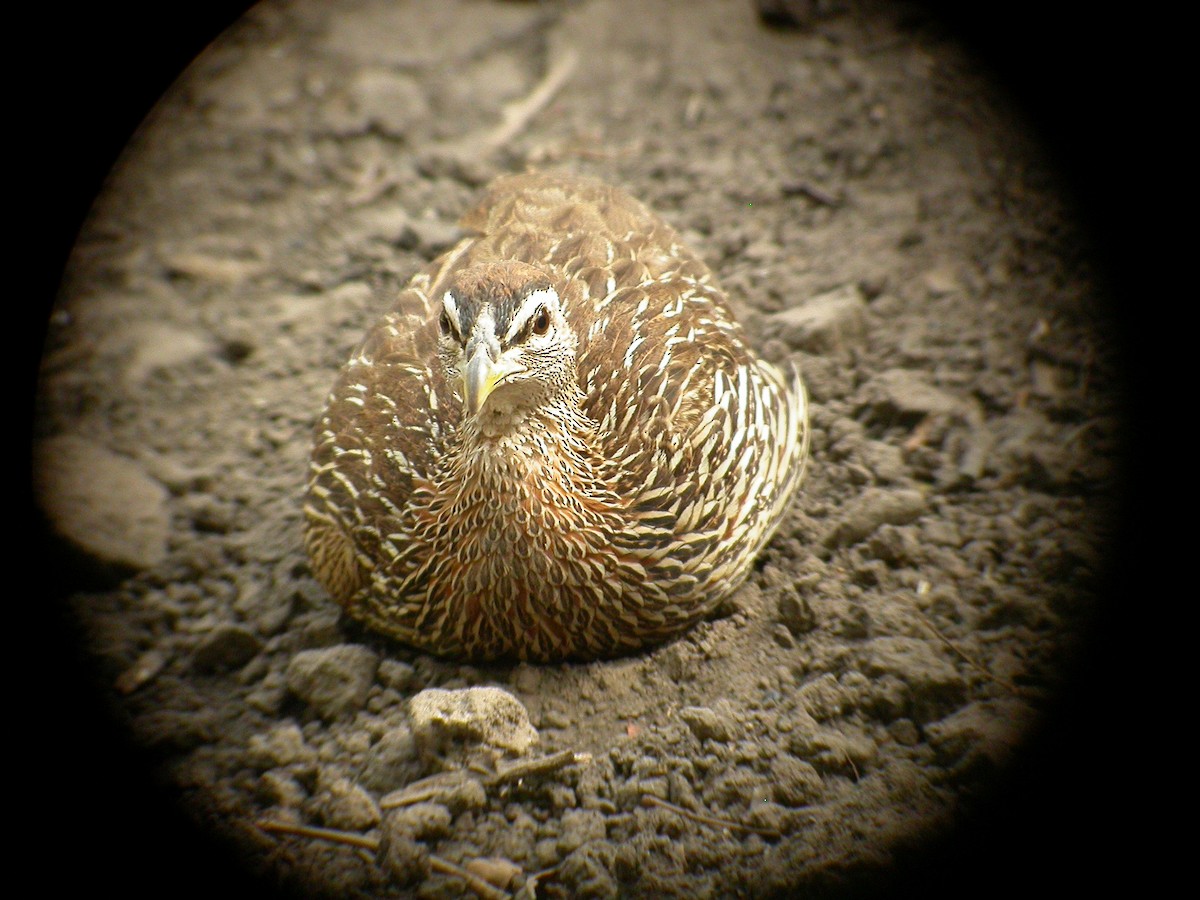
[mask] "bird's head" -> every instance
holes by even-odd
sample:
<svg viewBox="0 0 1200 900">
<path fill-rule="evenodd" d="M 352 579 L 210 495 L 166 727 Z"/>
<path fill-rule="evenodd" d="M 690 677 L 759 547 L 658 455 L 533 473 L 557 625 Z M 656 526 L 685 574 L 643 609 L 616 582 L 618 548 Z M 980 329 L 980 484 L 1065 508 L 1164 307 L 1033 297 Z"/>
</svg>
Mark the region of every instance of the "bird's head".
<svg viewBox="0 0 1200 900">
<path fill-rule="evenodd" d="M 476 264 L 457 273 L 442 296 L 438 323 L 440 359 L 451 382 L 459 388 L 467 417 L 474 418 L 484 433 L 495 435 L 517 426 L 536 410 L 568 396 L 577 386 L 575 370 L 576 337 L 565 319 L 562 299 L 550 275 L 532 265 L 511 261 Z"/>
</svg>

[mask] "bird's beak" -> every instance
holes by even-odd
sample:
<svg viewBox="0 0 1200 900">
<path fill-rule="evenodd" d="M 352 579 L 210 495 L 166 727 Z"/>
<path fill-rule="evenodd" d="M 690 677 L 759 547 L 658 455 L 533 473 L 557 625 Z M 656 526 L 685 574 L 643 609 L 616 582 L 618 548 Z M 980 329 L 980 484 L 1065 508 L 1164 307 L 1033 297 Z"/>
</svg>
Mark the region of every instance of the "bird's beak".
<svg viewBox="0 0 1200 900">
<path fill-rule="evenodd" d="M 487 399 L 502 381 L 525 369 L 502 355 L 499 360 L 493 360 L 486 344 L 481 343 L 475 349 L 463 372 L 464 397 L 467 411 L 473 416 L 478 413 Z"/>
</svg>

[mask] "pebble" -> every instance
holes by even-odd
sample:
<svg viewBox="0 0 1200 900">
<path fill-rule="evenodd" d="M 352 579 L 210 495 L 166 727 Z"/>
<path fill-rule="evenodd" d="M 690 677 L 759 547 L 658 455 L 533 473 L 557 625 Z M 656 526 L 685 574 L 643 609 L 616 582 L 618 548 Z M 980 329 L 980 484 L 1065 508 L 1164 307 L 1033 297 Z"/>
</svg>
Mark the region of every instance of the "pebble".
<svg viewBox="0 0 1200 900">
<path fill-rule="evenodd" d="M 855 544 L 871 535 L 883 524 L 905 525 L 921 517 L 927 510 L 927 499 L 921 491 L 916 489 L 896 489 L 868 488 L 846 506 L 840 518 L 826 533 L 823 539 L 824 545 L 830 548 Z"/>
<path fill-rule="evenodd" d="M 412 732 L 406 725 L 386 731 L 368 752 L 361 778 L 363 785 L 382 794 L 409 782 L 416 773 L 418 757 Z"/>
<path fill-rule="evenodd" d="M 908 476 L 908 469 L 904 461 L 902 451 L 897 447 L 879 440 L 864 439 L 856 449 L 863 464 L 879 483 L 897 483 L 906 480 Z"/>
<path fill-rule="evenodd" d="M 732 739 L 734 732 L 733 723 L 725 716 L 707 707 L 686 707 L 678 711 L 678 716 L 689 728 L 698 740 L 710 739 L 719 742 L 726 742 Z"/>
<path fill-rule="evenodd" d="M 973 702 L 940 720 L 926 725 L 924 731 L 940 765 L 987 765 L 998 770 L 1010 759 L 1024 732 L 1035 719 L 1035 715 L 1029 707 L 1017 700 Z"/>
<path fill-rule="evenodd" d="M 403 888 L 417 884 L 425 880 L 430 870 L 429 855 L 428 849 L 421 844 L 406 830 L 404 821 L 389 815 L 384 821 L 381 837 L 379 854 L 383 867 L 397 887 Z"/>
<path fill-rule="evenodd" d="M 594 840 L 603 840 L 606 836 L 605 818 L 597 811 L 586 809 L 567 809 L 559 821 L 559 832 L 557 842 L 557 848 L 560 854 L 566 855 L 588 842 Z"/>
<path fill-rule="evenodd" d="M 825 673 L 802 685 L 795 693 L 799 706 L 807 712 L 813 719 L 824 720 L 840 716 L 849 703 L 847 691 L 832 673 Z"/>
<path fill-rule="evenodd" d="M 867 546 L 871 556 L 893 567 L 909 564 L 920 556 L 920 544 L 913 529 L 905 527 L 900 528 L 886 523 L 873 533 L 867 540 Z"/>
<path fill-rule="evenodd" d="M 306 792 L 299 782 L 286 770 L 273 769 L 263 773 L 256 784 L 256 795 L 267 805 L 297 810 L 306 798 Z"/>
<path fill-rule="evenodd" d="M 771 316 L 766 330 L 777 334 L 793 348 L 818 355 L 844 350 L 864 343 L 867 334 L 866 302 L 857 284 L 847 284 L 828 292 L 811 298 L 801 305 L 784 310 Z"/>
<path fill-rule="evenodd" d="M 913 695 L 912 717 L 920 724 L 935 719 L 962 703 L 967 685 L 956 667 L 937 651 L 930 642 L 904 636 L 882 636 L 869 641 L 859 650 L 863 673 L 872 678 L 890 675 L 898 678 L 909 686 Z"/>
<path fill-rule="evenodd" d="M 378 679 L 382 685 L 402 693 L 412 687 L 416 679 L 415 668 L 409 663 L 404 661 L 391 659 L 385 659 L 380 662 L 377 673 Z"/>
<path fill-rule="evenodd" d="M 237 259 L 232 256 L 220 255 L 196 251 L 180 251 L 165 254 L 164 264 L 167 273 L 173 277 L 180 277 L 222 285 L 230 285 L 248 281 L 262 274 L 267 268 L 266 263 L 260 260 Z"/>
<path fill-rule="evenodd" d="M 381 813 L 373 798 L 364 790 L 335 769 L 324 766 L 318 773 L 316 805 L 322 820 L 327 827 L 352 831 L 362 831 L 373 827 L 381 821 Z"/>
<path fill-rule="evenodd" d="M 876 744 L 865 734 L 848 724 L 836 729 L 817 725 L 812 728 L 803 728 L 795 730 L 790 737 L 789 746 L 792 752 L 810 763 L 817 770 L 860 777 L 874 761 L 877 754 Z"/>
<path fill-rule="evenodd" d="M 285 723 L 264 734 L 253 734 L 248 741 L 247 758 L 251 765 L 265 769 L 310 763 L 316 759 L 316 753 L 305 741 L 304 737 L 298 726 L 293 723 Z"/>
<path fill-rule="evenodd" d="M 125 330 L 123 337 L 128 343 L 121 360 L 121 377 L 127 384 L 136 385 L 146 380 L 152 373 L 189 363 L 196 359 L 211 355 L 215 349 L 213 341 L 208 335 L 162 323 L 152 322 L 141 322 Z"/>
<path fill-rule="evenodd" d="M 519 755 L 525 753 L 538 738 L 538 733 L 530 722 L 527 710 L 511 693 L 495 687 L 473 687 L 455 690 L 425 689 L 409 701 L 413 732 L 419 746 L 436 747 L 449 739 L 465 739 L 504 749 Z"/>
<path fill-rule="evenodd" d="M 257 656 L 264 644 L 258 635 L 244 626 L 232 623 L 222 623 L 203 637 L 192 656 L 192 666 L 200 672 L 222 672 L 240 668 Z"/>
<path fill-rule="evenodd" d="M 294 656 L 287 666 L 286 681 L 288 689 L 314 709 L 323 719 L 330 720 L 363 708 L 380 660 L 375 653 L 364 646 L 347 644 L 325 648 L 301 651 Z"/>
<path fill-rule="evenodd" d="M 368 68 L 357 73 L 351 86 L 352 106 L 344 111 L 338 124 L 340 133 L 361 133 L 373 126 L 389 137 L 402 138 L 410 133 L 414 124 L 428 116 L 428 102 L 419 81 L 411 75 L 386 69 Z"/>
<path fill-rule="evenodd" d="M 593 841 L 578 848 L 559 863 L 558 878 L 565 887 L 569 896 L 602 900 L 621 896 L 621 892 L 610 871 L 616 850 L 609 841 Z"/>
<path fill-rule="evenodd" d="M 64 435 L 40 441 L 34 448 L 34 484 L 39 503 L 56 533 L 79 551 L 100 564 L 133 571 L 152 568 L 166 558 L 170 521 L 167 503 L 170 494 L 163 485 L 148 475 L 138 463 L 85 438 Z"/>
<path fill-rule="evenodd" d="M 152 649 L 139 656 L 132 666 L 122 672 L 114 682 L 115 689 L 122 694 L 130 694 L 154 678 L 164 670 L 168 660 L 164 653 L 156 649 Z"/>
<path fill-rule="evenodd" d="M 806 597 L 793 590 L 788 590 L 783 593 L 778 600 L 777 609 L 779 621 L 791 635 L 798 636 L 808 633 L 816 627 L 817 623 L 816 617 Z"/>
<path fill-rule="evenodd" d="M 439 803 L 425 801 L 400 808 L 389 814 L 390 827 L 406 831 L 418 840 L 426 841 L 437 840 L 447 836 L 450 832 L 453 819 L 449 808 Z"/>
<path fill-rule="evenodd" d="M 967 405 L 959 398 L 928 383 L 922 374 L 914 370 L 894 368 L 880 373 L 864 384 L 858 394 L 859 407 L 870 408 L 873 421 L 892 422 L 898 420 L 911 422 L 930 415 L 939 416 L 965 416 Z"/>
<path fill-rule="evenodd" d="M 463 868 L 493 885 L 502 889 L 508 889 L 522 872 L 521 867 L 512 861 L 502 857 L 483 857 L 469 860 Z"/>
</svg>

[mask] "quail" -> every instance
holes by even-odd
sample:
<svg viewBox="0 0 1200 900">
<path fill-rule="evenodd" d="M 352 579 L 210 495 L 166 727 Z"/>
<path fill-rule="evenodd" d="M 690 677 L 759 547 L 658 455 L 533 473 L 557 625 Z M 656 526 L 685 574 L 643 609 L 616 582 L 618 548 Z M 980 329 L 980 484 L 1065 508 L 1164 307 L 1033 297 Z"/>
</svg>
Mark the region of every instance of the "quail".
<svg viewBox="0 0 1200 900">
<path fill-rule="evenodd" d="M 707 616 L 742 582 L 780 521 L 802 478 L 808 452 L 807 397 L 795 366 L 786 374 L 753 353 L 712 272 L 666 223 L 620 189 L 585 178 L 530 173 L 500 177 L 462 220 L 465 237 L 413 279 L 366 335 L 338 376 L 316 426 L 305 504 L 305 545 L 315 577 L 351 617 L 414 648 L 459 659 L 552 661 L 612 657 L 663 641 Z"/>
</svg>

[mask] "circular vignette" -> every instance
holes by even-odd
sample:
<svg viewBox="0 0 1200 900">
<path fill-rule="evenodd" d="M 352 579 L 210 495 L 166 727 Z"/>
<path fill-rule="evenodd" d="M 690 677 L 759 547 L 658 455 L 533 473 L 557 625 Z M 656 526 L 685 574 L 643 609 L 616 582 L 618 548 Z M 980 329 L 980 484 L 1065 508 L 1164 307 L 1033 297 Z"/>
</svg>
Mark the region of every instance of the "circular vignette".
<svg viewBox="0 0 1200 900">
<path fill-rule="evenodd" d="M 1002 797 L 990 797 L 989 801 L 970 808 L 967 819 L 968 825 L 952 833 L 939 833 L 931 838 L 919 839 L 911 854 L 904 852 L 894 853 L 891 862 L 873 870 L 867 862 L 861 862 L 861 875 L 856 873 L 852 864 L 848 873 L 840 873 L 830 878 L 829 885 L 834 888 L 848 884 L 876 888 L 878 880 L 891 886 L 906 879 L 935 888 L 941 885 L 960 885 L 963 880 L 970 882 L 977 880 L 990 882 L 1012 879 L 1012 883 L 1024 883 L 1010 870 L 1005 870 L 1001 861 L 1015 856 L 1027 860 L 1030 868 L 1023 873 L 1026 877 L 1037 867 L 1044 878 L 1043 866 L 1053 866 L 1052 871 L 1065 882 L 1068 870 L 1081 868 L 1084 858 L 1077 850 L 1050 839 L 1073 831 L 1085 835 L 1093 845 L 1106 846 L 1105 842 L 1112 840 L 1094 825 L 1089 811 L 1094 811 L 1095 803 L 1088 778 L 1093 773 L 1092 766 L 1098 762 L 1092 754 L 1091 765 L 1078 765 L 1078 759 L 1092 753 L 1092 741 L 1099 737 L 1096 723 L 1102 720 L 1108 698 L 1116 695 L 1119 686 L 1103 665 L 1103 660 L 1109 657 L 1113 649 L 1111 624 L 1111 605 L 1100 604 L 1097 608 L 1101 615 L 1097 620 L 1087 612 L 1079 614 L 1078 625 L 1090 631 L 1084 643 L 1082 655 L 1062 664 L 1060 675 L 1066 677 L 1066 686 L 1058 689 L 1052 702 L 1048 703 L 1038 721 L 1038 727 L 1022 744 L 1013 761 L 1008 763 L 1001 776 L 984 784 L 983 789 L 986 795 L 988 785 L 1000 785 L 1005 793 Z M 74 751 L 61 753 L 61 759 L 52 754 L 47 758 L 55 759 L 56 764 L 42 781 L 44 788 L 44 801 L 40 808 L 46 811 L 46 826 L 61 825 L 61 810 L 66 806 L 87 807 L 104 812 L 92 820 L 95 826 L 89 830 L 95 835 L 95 839 L 79 847 L 79 852 L 91 861 L 88 866 L 93 872 L 109 872 L 112 878 L 124 869 L 124 864 L 116 866 L 115 861 L 129 859 L 124 840 L 109 839 L 105 833 L 109 831 L 106 823 L 119 822 L 122 827 L 112 830 L 118 833 L 137 835 L 134 853 L 140 855 L 144 851 L 143 861 L 133 868 L 135 872 L 147 873 L 146 888 L 159 883 L 156 861 L 171 860 L 176 870 L 190 870 L 203 879 L 210 879 L 213 886 L 225 884 L 227 879 L 241 876 L 241 867 L 233 862 L 229 870 L 214 873 L 213 861 L 224 857 L 224 853 L 208 846 L 209 830 L 225 833 L 228 823 L 210 822 L 196 830 L 190 818 L 197 810 L 191 801 L 183 799 L 198 791 L 196 787 L 182 789 L 171 773 L 173 757 L 180 755 L 179 748 L 167 748 L 157 747 L 150 751 L 156 776 L 149 780 L 145 778 L 145 768 L 151 766 L 144 743 L 136 741 L 130 742 L 127 722 L 132 712 L 122 700 L 114 710 L 105 699 L 93 702 L 89 692 L 80 690 L 79 695 L 87 697 L 69 717 L 72 724 L 66 725 L 54 711 L 48 715 L 58 736 L 55 743 L 59 749 L 65 750 L 76 745 L 79 734 L 96 735 L 91 741 L 97 749 L 84 763 L 84 772 L 90 765 L 91 775 L 81 780 L 86 787 L 75 784 L 72 789 L 60 791 L 61 772 L 69 770 L 71 763 L 79 764 Z M 1057 169 L 1072 173 L 1065 186 L 1055 189 L 1068 195 L 1076 210 L 1075 216 L 1089 227 L 1087 234 L 1093 248 L 1085 251 L 1085 255 L 1092 255 L 1100 261 L 1098 269 L 1108 265 L 1108 271 L 1104 273 L 1109 285 L 1115 286 L 1106 302 L 1112 303 L 1112 296 L 1118 295 L 1128 272 L 1116 263 L 1114 254 L 1109 252 L 1118 235 L 1104 213 L 1089 199 L 1094 196 L 1093 187 L 1099 179 L 1098 172 L 1103 155 L 1094 151 L 1084 156 L 1088 161 L 1087 165 L 1070 165 L 1062 160 L 1082 158 L 1072 155 L 1082 144 L 1086 146 L 1084 135 L 1090 118 L 1080 112 L 1089 108 L 1090 101 L 1083 99 L 1078 104 L 1062 106 L 1074 112 L 1067 129 L 1060 126 L 1056 134 L 1052 116 L 1046 111 L 1057 107 L 1045 98 L 1055 96 L 1053 85 L 1058 84 L 1058 92 L 1077 98 L 1089 98 L 1086 87 L 1070 80 L 1070 73 L 1080 69 L 1054 71 L 1047 69 L 1041 76 L 1041 82 L 1033 88 L 1024 76 L 1018 77 L 1016 73 L 1029 70 L 1025 66 L 1013 64 L 1012 59 L 1021 55 L 1018 49 L 1021 45 L 1018 36 L 1008 32 L 1003 34 L 1004 42 L 1011 46 L 998 48 L 991 42 L 982 47 L 971 24 L 958 22 L 952 17 L 946 20 L 952 31 L 966 35 L 974 51 L 990 61 L 998 73 L 997 78 L 1004 84 L 1007 80 L 1019 98 L 1025 100 L 1034 120 L 1043 126 L 1043 134 L 1050 145 Z M 686 180 L 673 182 L 669 173 L 663 174 L 663 159 L 657 158 L 645 167 L 618 162 L 613 164 L 617 174 L 624 179 L 628 186 L 644 187 L 643 198 L 655 202 L 669 218 L 683 219 L 683 224 L 707 239 L 706 254 L 709 258 L 735 260 L 724 268 L 718 263 L 718 269 L 721 276 L 732 282 L 735 291 L 740 289 L 748 293 L 763 291 L 764 285 L 753 272 L 738 267 L 735 258 L 748 252 L 762 254 L 767 261 L 774 259 L 766 249 L 749 244 L 742 245 L 742 236 L 723 237 L 722 232 L 735 219 L 725 216 L 732 211 L 731 205 L 722 206 L 719 200 L 699 213 L 690 215 L 686 202 L 681 196 L 680 184 L 689 184 Z M 169 502 L 174 523 L 183 517 L 190 523 L 187 527 L 205 534 L 221 534 L 220 528 L 228 528 L 227 534 L 237 534 L 245 525 L 235 501 L 232 509 L 222 508 L 220 503 L 210 504 L 209 508 L 194 508 L 189 504 L 202 502 L 189 500 L 189 496 L 201 495 L 206 498 L 225 499 L 218 491 L 210 490 L 204 485 L 202 475 L 165 471 L 161 467 L 151 475 L 157 480 L 169 482 L 172 498 Z M 98 665 L 102 673 L 102 683 L 106 686 L 112 682 L 111 661 L 102 659 L 97 664 L 97 656 L 104 657 L 104 652 L 96 653 L 97 641 L 95 634 L 84 635 L 77 632 L 77 613 L 67 615 L 46 626 L 53 635 L 70 635 L 61 641 L 63 647 L 88 647 L 78 660 L 71 653 L 58 660 L 57 670 L 70 683 L 77 685 L 88 683 L 91 679 L 89 672 Z M 130 574 L 124 571 L 113 572 L 106 565 L 96 566 L 86 552 L 79 554 L 77 548 L 64 547 L 59 541 L 52 541 L 50 552 L 72 554 L 71 560 L 79 563 L 87 580 L 82 586 L 77 580 L 67 580 L 61 585 L 51 581 L 54 586 L 53 594 L 68 593 L 77 598 L 72 604 L 72 609 L 78 610 L 81 590 L 87 590 L 88 602 L 102 609 L 114 592 L 119 592 Z M 213 313 L 210 318 L 190 319 L 184 314 L 178 321 L 184 321 L 205 339 L 210 339 L 209 350 L 196 351 L 203 360 L 203 353 L 208 353 L 219 362 L 199 364 L 199 375 L 187 375 L 183 378 L 205 377 L 204 366 L 236 366 L 242 351 L 234 352 L 229 348 L 260 347 L 265 343 L 252 336 L 224 329 L 227 322 L 222 322 L 221 314 Z M 435 186 L 428 189 L 419 199 L 432 207 L 449 214 L 460 197 L 470 194 L 470 182 L 476 178 L 476 173 L 457 174 L 438 171 L 436 160 L 425 159 L 426 176 Z M 222 276 L 218 269 L 203 270 L 197 280 L 196 265 L 203 265 L 229 251 L 227 246 L 217 248 L 217 252 L 190 259 L 191 269 L 187 257 L 189 236 L 185 234 L 171 250 L 175 255 L 168 263 L 171 273 L 167 276 L 177 284 L 188 279 L 193 281 Z M 802 30 L 802 34 L 820 37 L 836 48 L 846 39 L 845 20 L 834 8 L 828 17 L 820 17 Z M 408 257 L 399 263 L 389 260 L 383 263 L 396 266 L 396 278 L 402 278 L 421 256 L 430 251 L 422 241 L 431 241 L 436 244 L 437 236 L 431 238 L 418 232 L 415 237 L 405 236 L 395 244 L 401 254 L 408 253 Z M 722 81 L 718 69 L 716 75 L 698 89 L 701 119 L 706 115 L 719 115 L 703 104 L 709 103 L 713 109 L 720 110 L 720 93 L 736 94 L 737 85 Z M 483 681 L 505 683 L 510 677 L 510 672 L 489 670 L 481 675 L 458 671 L 453 667 L 440 668 L 435 665 L 428 669 L 422 668 L 423 673 L 432 673 L 432 678 L 439 683 L 476 677 Z M 536 147 L 520 145 L 511 158 L 502 156 L 499 161 L 493 160 L 481 167 L 482 173 L 487 173 L 491 167 L 500 170 L 506 167 L 536 157 Z M 35 427 L 58 432 L 71 417 L 63 413 L 63 407 L 55 407 L 53 412 L 46 414 L 44 405 Z M 314 368 L 325 370 L 331 380 L 333 367 L 338 363 L 331 348 L 315 342 L 309 349 L 320 362 Z M 327 625 L 319 614 L 320 606 L 313 603 L 312 616 L 305 623 L 310 629 L 308 639 L 329 642 L 331 634 L 319 631 Z M 349 631 L 339 632 L 338 640 L 369 644 L 385 654 L 392 652 L 391 648 L 374 642 L 372 637 Z M 812 288 L 811 293 L 816 294 L 815 286 L 821 277 L 828 277 L 840 270 L 832 263 L 829 268 L 815 273 L 810 281 L 805 281 L 802 272 L 795 282 L 803 288 Z M 751 188 L 743 195 L 733 190 L 735 205 L 743 211 L 755 203 L 757 196 L 752 189 L 759 185 L 750 177 Z M 819 511 L 810 508 L 806 513 L 808 524 L 802 522 L 797 528 L 797 534 L 802 536 L 815 534 Z M 911 37 L 914 32 L 927 38 L 930 20 L 917 14 L 915 27 L 912 22 L 901 23 L 903 27 L 913 29 L 905 33 Z M 152 140 L 156 129 L 167 128 L 165 117 L 151 119 L 141 133 L 139 140 Z M 768 318 L 776 311 L 767 306 L 755 311 L 762 319 L 751 327 L 760 329 L 759 334 L 766 334 L 769 328 Z M 364 300 L 353 296 L 348 299 L 352 309 L 359 317 L 354 325 L 364 324 L 367 320 Z M 109 216 L 116 207 L 111 193 L 120 188 L 121 169 L 110 183 L 105 201 Z M 1108 572 L 1109 583 L 1119 585 L 1126 583 L 1119 560 Z M 254 48 L 252 30 L 243 25 L 236 30 L 246 42 L 244 49 L 249 56 Z M 856 147 L 855 143 L 862 135 L 853 134 L 839 150 L 846 159 L 853 157 Z M 272 510 L 283 508 L 284 477 L 271 484 L 279 505 L 268 507 Z M 817 210 L 806 224 L 810 227 L 822 227 L 827 224 L 820 214 L 821 202 L 819 198 L 813 203 Z M 84 230 L 91 228 L 93 238 L 102 228 L 105 212 L 97 212 Z M 118 435 L 114 451 L 129 456 L 130 447 L 128 435 Z M 290 175 L 297 180 L 288 190 L 301 191 L 306 189 L 302 166 Z M 281 329 L 286 330 L 296 328 L 289 316 L 299 315 L 294 310 L 280 312 Z M 69 297 L 75 292 L 86 290 L 69 278 L 63 282 L 62 294 Z M 844 267 L 840 272 L 849 281 L 859 275 L 850 261 L 843 260 L 838 264 Z M 764 893 L 787 886 L 785 878 L 783 881 L 764 881 L 758 884 Z M 888 166 L 886 150 L 874 148 L 883 161 L 871 160 L 869 152 L 863 164 Z M 845 419 L 854 416 L 830 415 L 829 420 L 821 424 L 826 432 L 832 434 L 838 418 Z M 216 818 L 217 814 L 214 806 L 203 800 L 200 805 L 200 815 Z M 304 712 L 293 705 L 281 707 L 287 713 L 280 718 L 304 717 Z M 200 291 L 189 296 L 190 300 L 213 304 L 213 296 Z M 198 573 L 185 567 L 180 571 L 179 584 L 195 579 Z M 179 383 L 171 384 L 171 378 L 154 373 L 151 378 L 162 378 L 165 383 L 161 387 L 166 392 L 179 388 Z M 1119 369 L 1120 364 L 1115 361 L 1109 377 L 1124 379 L 1129 377 L 1127 372 Z M 774 586 L 767 578 L 757 586 L 759 593 L 769 595 Z M 388 126 L 376 123 L 367 127 L 368 134 L 374 129 L 383 129 L 386 140 L 393 141 L 401 140 L 385 133 Z M 282 27 L 278 20 L 264 24 L 264 19 L 259 19 L 256 26 L 267 31 L 273 27 Z M 538 683 L 539 691 L 552 691 L 554 682 L 544 678 Z M 73 185 L 70 192 L 77 204 L 81 189 L 84 193 L 91 188 Z M 870 566 L 862 565 L 856 577 L 870 581 Z M 531 73 L 509 68 L 507 77 L 520 78 L 522 74 L 532 79 Z M 861 77 L 862 73 L 846 73 L 845 66 L 835 67 L 845 79 Z M 867 434 L 872 440 L 881 439 L 885 444 L 891 435 L 884 432 Z M 218 29 L 207 25 L 199 28 L 199 35 L 215 35 Z M 806 138 L 815 144 L 821 144 L 825 136 L 825 132 L 819 132 Z M 397 153 L 419 155 L 419 148 L 404 147 L 402 143 Z M 184 750 L 183 754 L 193 753 L 209 739 L 201 732 L 199 745 Z M 818 398 L 818 403 L 832 408 L 836 396 Z M 63 556 L 55 556 L 59 563 L 49 571 L 56 577 L 61 570 Z M 1116 354 L 1123 352 L 1128 359 L 1137 348 L 1128 347 L 1115 349 Z M 208 37 L 196 38 L 197 31 L 192 31 L 192 46 L 200 46 Z M 138 158 L 130 154 L 123 165 L 131 167 L 138 165 Z M 190 603 L 197 600 L 185 590 L 182 601 L 176 598 L 175 602 Z M 145 109 L 146 101 L 144 96 L 132 103 L 135 108 Z M 395 89 L 401 92 L 395 95 L 410 102 L 417 103 L 411 96 L 404 94 L 403 89 Z M 248 452 L 257 459 L 261 458 L 264 450 L 251 448 Z M 758 609 L 756 615 L 770 619 L 774 612 Z M 1043 37 L 1057 33 L 1052 25 L 1039 34 Z M 453 185 L 443 194 L 439 193 L 443 181 L 449 181 Z M 492 103 L 503 103 L 512 97 L 492 97 Z M 134 718 L 147 715 L 147 709 L 140 709 L 133 713 Z M 335 268 L 346 263 L 336 259 L 326 264 Z M 429 124 L 429 135 L 437 135 L 437 124 Z M 268 435 L 263 438 L 271 450 L 279 449 L 271 445 L 272 437 Z M 800 688 L 804 682 L 803 678 L 796 678 L 792 688 Z M 297 283 L 286 283 L 289 291 L 298 292 Z M 153 588 L 166 592 L 171 581 Z M 562 138 L 552 127 L 548 127 L 550 137 Z M 284 417 L 301 414 L 288 407 Z M 1119 410 L 1118 415 L 1128 421 L 1128 410 Z M 869 179 L 874 176 L 869 172 L 853 177 Z M 836 618 L 843 611 L 839 608 L 828 612 Z M 672 150 L 669 146 L 661 151 L 662 157 L 668 156 Z M 135 206 L 145 198 L 127 198 Z M 135 238 L 135 242 L 149 240 L 144 233 Z M 353 328 L 348 323 L 341 331 L 348 335 Z M 197 357 L 183 357 L 185 367 Z M 412 658 L 401 652 L 396 654 L 398 658 L 405 660 Z M 868 560 L 853 558 L 854 563 L 865 564 Z M 1061 573 L 1052 569 L 1048 577 L 1056 577 Z M 180 813 L 180 802 L 188 812 L 186 816 Z M 162 786 L 156 779 L 165 777 L 167 784 Z M 277 162 L 283 167 L 290 163 L 287 159 Z M 835 388 L 840 384 L 834 377 L 830 382 Z M 875 628 L 886 627 L 889 623 L 876 623 Z M 149 337 L 152 341 L 164 337 L 160 334 Z M 1052 46 L 1047 39 L 1045 44 L 1038 43 L 1038 47 Z M 842 499 L 836 494 L 832 494 L 830 501 Z M 74 213 L 69 211 L 63 214 L 69 220 Z M 818 885 L 823 884 L 819 878 L 809 883 Z M 939 867 L 936 875 L 931 868 L 935 863 Z M 890 288 L 881 295 L 887 301 Z M 81 801 L 79 790 L 84 790 L 83 797 L 90 798 Z M 190 675 L 184 674 L 181 679 L 185 684 Z M 834 443 L 831 439 L 825 449 L 830 450 Z M 118 347 L 113 353 L 119 357 L 122 351 Z M 318 284 L 319 290 L 325 290 L 328 285 Z M 1086 241 L 1071 246 L 1088 246 Z M 802 647 L 803 637 L 794 642 Z M 1108 311 L 1119 316 L 1122 310 Z M 204 846 L 203 852 L 195 851 L 198 846 Z M 627 130 L 632 134 L 635 129 L 626 125 Z M 1039 90 L 1041 86 L 1047 88 L 1044 94 Z M 628 702 L 630 695 L 620 695 Z M 1076 46 L 1082 54 L 1086 48 Z M 303 602 L 309 603 L 311 598 L 305 597 Z M 820 370 L 820 361 L 813 364 Z M 712 694 L 714 702 L 720 695 Z M 231 784 L 236 782 L 236 778 L 229 778 Z M 190 345 L 180 339 L 185 348 Z M 248 354 L 245 359 L 253 358 L 253 354 Z M 273 570 L 269 573 L 274 577 L 277 573 Z M 146 577 L 144 573 L 139 577 L 144 581 Z M 155 871 L 154 877 L 149 876 L 150 871 Z M 240 270 L 243 275 L 251 270 Z M 922 240 L 931 240 L 927 234 Z M 193 285 L 183 291 L 195 289 Z M 1043 460 L 1033 465 L 1043 465 Z M 823 622 L 828 627 L 830 619 Z M 363 260 L 351 260 L 352 264 Z M 253 278 L 255 274 L 251 272 L 248 277 Z M 141 623 L 130 627 L 142 627 Z M 668 79 L 668 85 L 675 84 Z M 306 221 L 301 215 L 300 222 Z M 709 95 L 717 95 L 712 100 Z M 900 847 L 908 846 L 901 842 Z"/>
</svg>

